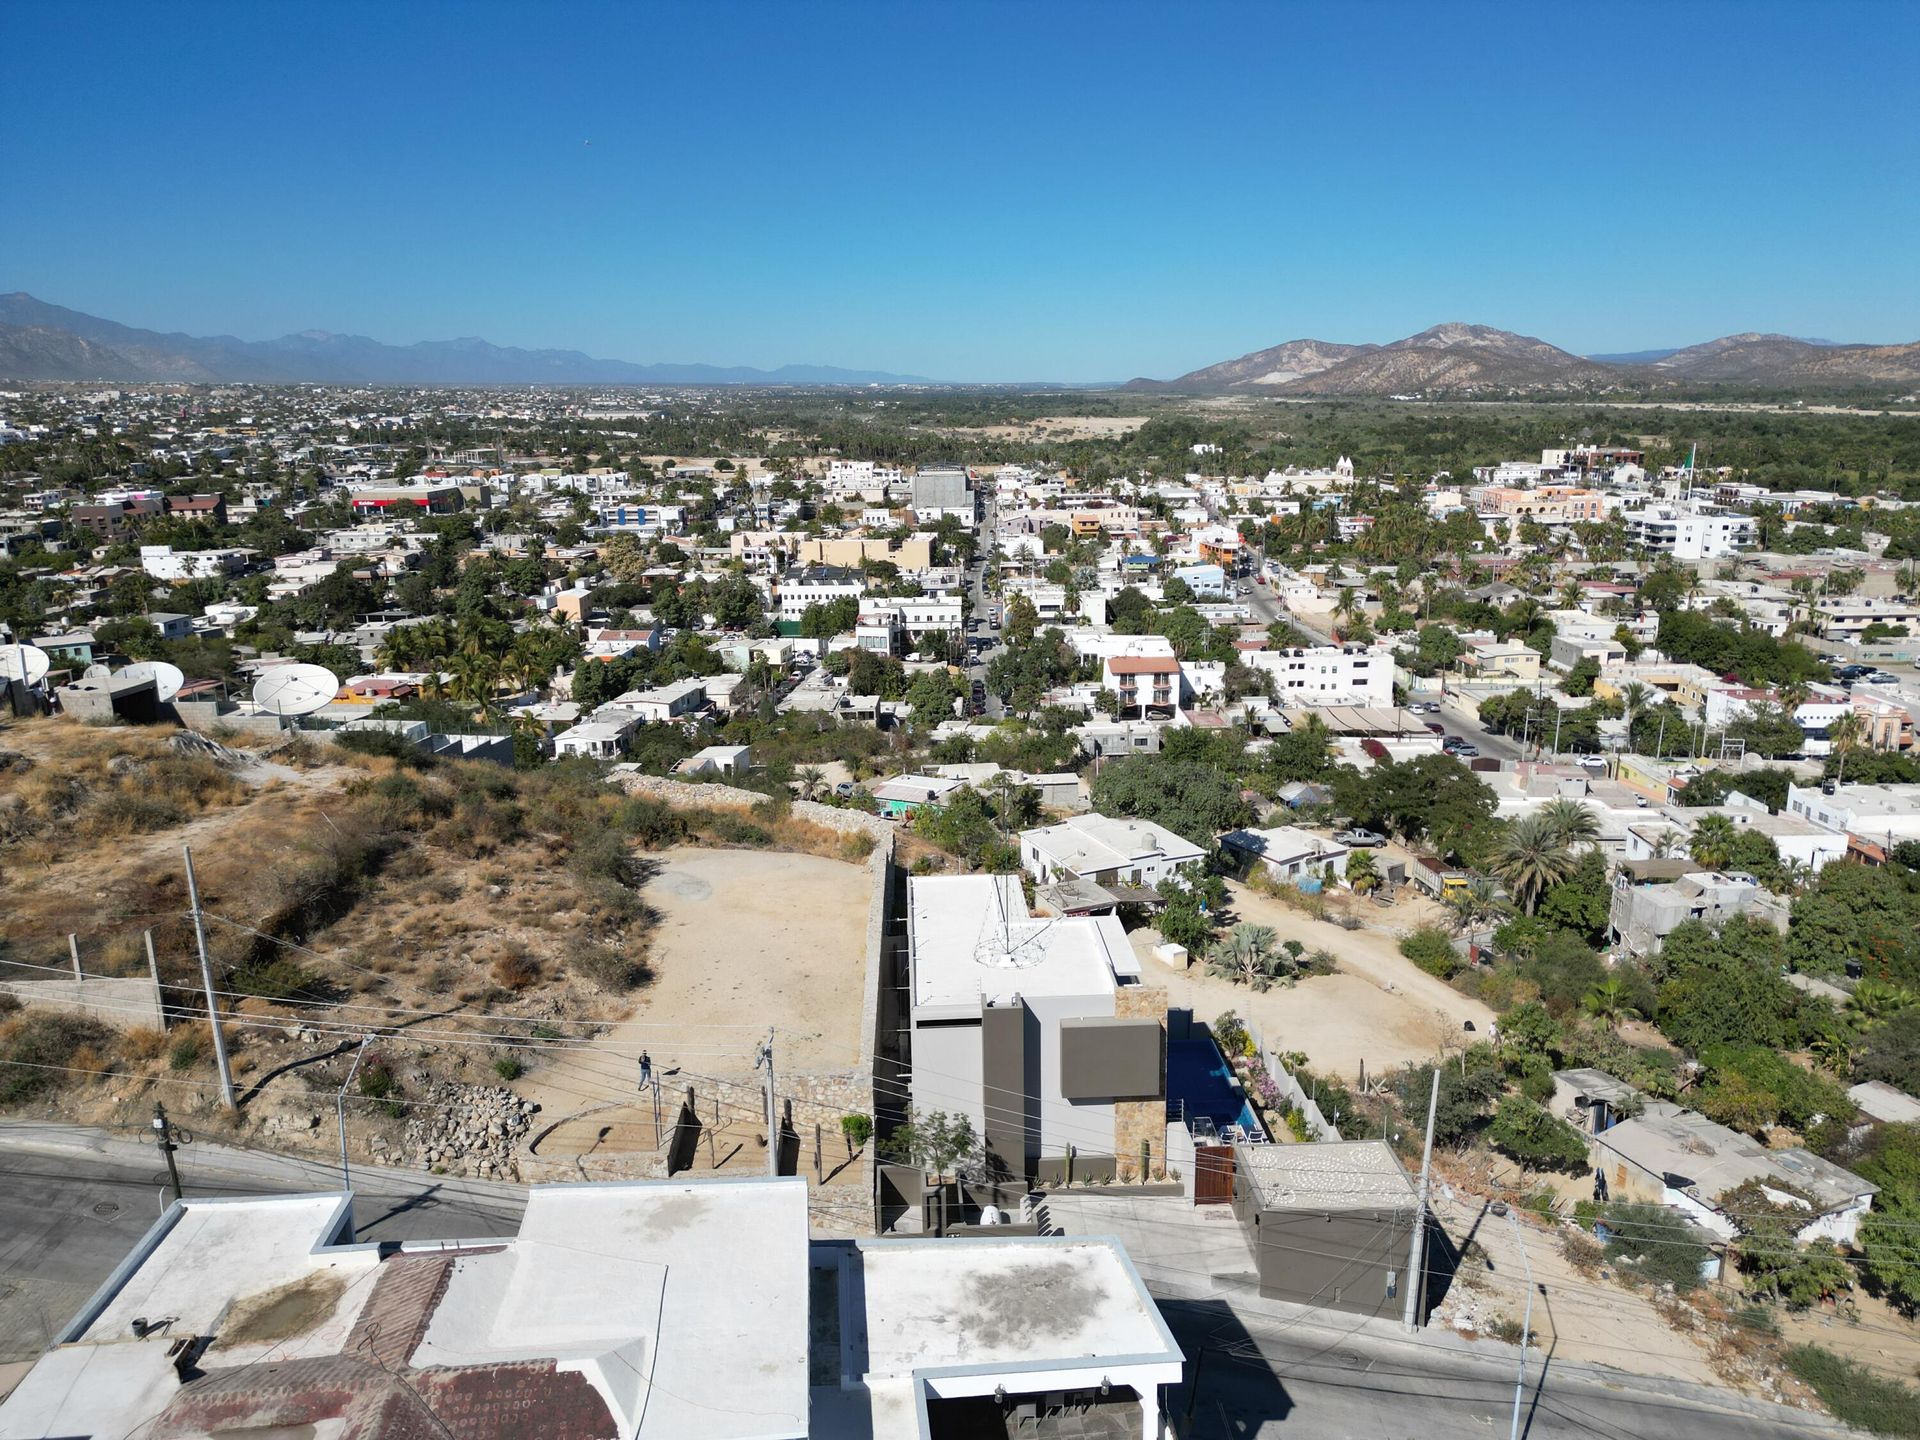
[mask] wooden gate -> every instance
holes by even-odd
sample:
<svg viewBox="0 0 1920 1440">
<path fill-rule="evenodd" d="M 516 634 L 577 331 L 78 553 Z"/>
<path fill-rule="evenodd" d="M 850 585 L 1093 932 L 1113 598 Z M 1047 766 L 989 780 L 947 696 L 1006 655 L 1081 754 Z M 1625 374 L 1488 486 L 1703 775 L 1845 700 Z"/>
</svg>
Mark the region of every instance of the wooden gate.
<svg viewBox="0 0 1920 1440">
<path fill-rule="evenodd" d="M 1229 1203 L 1233 1200 L 1235 1168 L 1233 1149 L 1229 1146 L 1219 1145 L 1197 1145 L 1195 1151 L 1195 1178 L 1194 1201 L 1196 1205 Z"/>
</svg>

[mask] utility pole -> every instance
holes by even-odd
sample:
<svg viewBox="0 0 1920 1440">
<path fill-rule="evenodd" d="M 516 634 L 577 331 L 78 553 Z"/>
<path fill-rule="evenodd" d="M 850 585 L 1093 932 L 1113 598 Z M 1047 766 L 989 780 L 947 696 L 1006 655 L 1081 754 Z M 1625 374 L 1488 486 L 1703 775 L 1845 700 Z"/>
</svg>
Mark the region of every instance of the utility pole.
<svg viewBox="0 0 1920 1440">
<path fill-rule="evenodd" d="M 173 1198 L 177 1202 L 183 1198 L 181 1182 L 174 1157 L 176 1146 L 172 1138 L 171 1128 L 162 1104 L 156 1100 L 154 1108 L 154 1117 L 151 1123 L 156 1135 L 156 1140 L 167 1166 Z"/>
<path fill-rule="evenodd" d="M 183 846 L 191 912 L 203 982 L 208 1018 L 220 1080 L 222 1101 L 229 1110 L 237 1109 L 228 1057 L 223 1036 L 206 942 L 204 925 L 190 847 Z"/>
<path fill-rule="evenodd" d="M 755 1063 L 757 1069 L 764 1069 L 765 1114 L 768 1128 L 767 1144 L 768 1150 L 768 1176 L 777 1177 L 779 1173 L 779 1132 L 776 1106 L 773 1052 L 773 1030 L 771 1026 Z"/>
<path fill-rule="evenodd" d="M 1527 1291 L 1521 1339 L 1510 1435 L 1510 1440 L 1519 1440 L 1521 1406 L 1526 1366 L 1526 1351 L 1530 1338 L 1531 1305 L 1534 1292 L 1534 1286 L 1529 1257 L 1524 1244 L 1523 1228 L 1510 1206 L 1506 1215 L 1514 1230 L 1516 1243 L 1520 1251 L 1525 1271 Z"/>
<path fill-rule="evenodd" d="M 361 1064 L 365 1051 L 373 1036 L 369 1033 L 363 1037 L 337 1096 L 337 1111 L 343 1191 L 351 1190 L 347 1140 L 344 1117 L 344 1100 Z"/>
<path fill-rule="evenodd" d="M 1424 1301 L 1425 1253 L 1431 1158 L 1437 1114 L 1437 1102 L 1441 1081 L 1441 1066 L 1435 1065 L 1431 1073 L 1431 1086 L 1420 1181 L 1406 1277 L 1407 1295 L 1403 1318 L 1403 1328 L 1410 1333 L 1419 1327 L 1419 1309 Z"/>
</svg>

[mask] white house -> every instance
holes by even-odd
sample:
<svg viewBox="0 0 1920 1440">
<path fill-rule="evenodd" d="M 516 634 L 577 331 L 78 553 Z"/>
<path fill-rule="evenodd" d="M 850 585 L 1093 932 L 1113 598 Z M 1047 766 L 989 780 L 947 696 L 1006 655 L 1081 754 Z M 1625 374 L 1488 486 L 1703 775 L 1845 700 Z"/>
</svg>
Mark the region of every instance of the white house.
<svg viewBox="0 0 1920 1440">
<path fill-rule="evenodd" d="M 554 737 L 555 756 L 597 759 L 612 759 L 624 753 L 627 740 L 639 723 L 634 716 L 615 713 L 598 713 Z"/>
<path fill-rule="evenodd" d="M 1151 821 L 1090 813 L 1074 816 L 1058 824 L 1024 831 L 1019 839 L 1023 867 L 1043 885 L 1069 876 L 1102 884 L 1123 884 L 1150 887 L 1175 874 L 1181 866 L 1205 859 L 1206 849 Z"/>
<path fill-rule="evenodd" d="M 1303 879 L 1326 878 L 1344 880 L 1350 851 L 1345 845 L 1296 826 L 1280 826 L 1264 829 L 1243 829 L 1230 832 L 1221 837 L 1222 848 L 1245 859 L 1249 865 L 1258 864 L 1275 880 L 1296 883 Z"/>
<path fill-rule="evenodd" d="M 1393 704 L 1394 656 L 1388 647 L 1351 644 L 1259 650 L 1245 653 L 1241 661 L 1250 668 L 1272 676 L 1282 705 L 1333 705 L 1383 708 Z"/>
</svg>

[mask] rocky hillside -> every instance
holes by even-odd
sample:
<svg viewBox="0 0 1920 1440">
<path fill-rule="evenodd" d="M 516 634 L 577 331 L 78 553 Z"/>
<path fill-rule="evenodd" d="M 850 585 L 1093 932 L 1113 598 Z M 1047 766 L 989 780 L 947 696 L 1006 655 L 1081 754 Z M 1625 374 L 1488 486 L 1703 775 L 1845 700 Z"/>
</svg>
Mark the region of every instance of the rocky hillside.
<svg viewBox="0 0 1920 1440">
<path fill-rule="evenodd" d="M 1141 378 L 1131 381 L 1126 388 L 1143 391 L 1183 391 L 1204 392 L 1252 386 L 1268 387 L 1283 385 L 1314 376 L 1355 357 L 1373 352 L 1381 347 L 1370 345 L 1351 345 L 1313 340 L 1296 340 L 1204 368 L 1165 382 Z"/>
<path fill-rule="evenodd" d="M 1674 352 L 1647 367 L 1663 375 L 1704 382 L 1782 387 L 1834 387 L 1877 382 L 1920 383 L 1920 343 L 1886 346 L 1821 344 L 1777 334 L 1749 333 L 1725 337 Z"/>
<path fill-rule="evenodd" d="M 1475 324 L 1447 323 L 1386 345 L 1345 345 L 1313 340 L 1294 341 L 1196 370 L 1170 381 L 1135 380 L 1127 389 L 1181 393 L 1244 392 L 1294 396 L 1463 396 L 1592 395 L 1610 392 L 1683 392 L 1737 387 L 1758 390 L 1837 390 L 1887 384 L 1903 387 L 1920 384 L 1920 344 L 1881 346 L 1824 344 L 1778 335 L 1742 334 L 1671 352 L 1655 351 L 1601 358 L 1578 356 L 1535 338 Z"/>
</svg>

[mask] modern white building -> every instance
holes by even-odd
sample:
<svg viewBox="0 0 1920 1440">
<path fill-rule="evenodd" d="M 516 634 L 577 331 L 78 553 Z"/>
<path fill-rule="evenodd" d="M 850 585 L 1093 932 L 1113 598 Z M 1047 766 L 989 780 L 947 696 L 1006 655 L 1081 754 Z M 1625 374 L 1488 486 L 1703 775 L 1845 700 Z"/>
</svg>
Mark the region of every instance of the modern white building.
<svg viewBox="0 0 1920 1440">
<path fill-rule="evenodd" d="M 1115 818 L 1093 813 L 1078 815 L 1055 825 L 1023 831 L 1019 839 L 1023 867 L 1043 885 L 1068 877 L 1090 880 L 1102 885 L 1119 884 L 1150 887 L 1175 874 L 1181 866 L 1205 859 L 1206 849 L 1159 825 L 1144 819 Z"/>
<path fill-rule="evenodd" d="M 1165 1164 L 1165 990 L 1142 986 L 1140 965 L 1116 916 L 1030 917 L 1018 875 L 912 877 L 908 882 L 908 998 L 912 1104 L 918 1111 L 963 1115 L 983 1138 L 989 1174 L 1054 1181 L 1114 1171 L 1127 1163 Z"/>
<path fill-rule="evenodd" d="M 1862 784 L 1827 782 L 1816 787 L 1789 784 L 1786 812 L 1848 835 L 1879 852 L 1882 859 L 1885 851 L 1906 840 L 1920 839 L 1920 783 Z"/>
<path fill-rule="evenodd" d="M 1619 512 L 1630 543 L 1649 553 L 1668 555 L 1680 561 L 1728 557 L 1757 543 L 1757 525 L 1753 517 L 1718 510 L 1710 507 L 1663 504 Z"/>
<path fill-rule="evenodd" d="M 787 571 L 779 577 L 777 585 L 777 618 L 783 622 L 794 623 L 800 621 L 809 607 L 816 604 L 825 605 L 847 598 L 858 600 L 865 592 L 865 581 L 858 572 L 834 567 L 809 567 Z"/>
<path fill-rule="evenodd" d="M 1241 659 L 1248 667 L 1273 676 L 1281 705 L 1334 705 L 1364 707 L 1390 707 L 1393 703 L 1394 656 L 1388 647 L 1351 644 L 1249 651 Z"/>
</svg>

